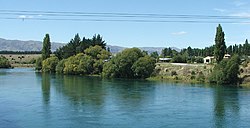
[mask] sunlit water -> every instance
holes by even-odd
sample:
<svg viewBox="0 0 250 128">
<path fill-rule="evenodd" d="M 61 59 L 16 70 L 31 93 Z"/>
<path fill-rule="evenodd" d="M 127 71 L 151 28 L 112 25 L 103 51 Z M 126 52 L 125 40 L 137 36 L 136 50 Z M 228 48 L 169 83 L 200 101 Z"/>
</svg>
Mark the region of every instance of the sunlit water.
<svg viewBox="0 0 250 128">
<path fill-rule="evenodd" d="M 95 77 L 71 76 L 52 75 L 36 73 L 31 69 L 27 68 L 18 68 L 14 69 L 0 69 L 0 128 L 53 128 L 57 127 L 70 128 L 77 128 L 81 127 L 88 128 L 109 127 L 130 128 L 137 128 L 141 127 L 146 128 L 195 127 L 201 128 L 208 127 L 250 127 L 250 89 L 243 89 L 216 87 L 201 85 L 195 85 L 177 84 L 162 82 L 153 82 L 138 80 L 106 80 Z"/>
</svg>

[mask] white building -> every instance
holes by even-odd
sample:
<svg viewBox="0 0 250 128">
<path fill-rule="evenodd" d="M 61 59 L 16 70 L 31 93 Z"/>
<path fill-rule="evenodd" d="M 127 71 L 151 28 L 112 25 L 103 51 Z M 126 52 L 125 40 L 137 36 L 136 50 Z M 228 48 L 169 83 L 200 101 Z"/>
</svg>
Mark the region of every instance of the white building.
<svg viewBox="0 0 250 128">
<path fill-rule="evenodd" d="M 159 58 L 159 62 L 170 62 L 172 58 Z"/>
<path fill-rule="evenodd" d="M 203 59 L 204 60 L 204 64 L 208 64 L 214 62 L 214 56 L 208 56 Z"/>
<path fill-rule="evenodd" d="M 204 60 L 204 64 L 209 64 L 215 62 L 215 60 L 214 56 L 208 56 L 203 59 Z M 223 58 L 226 59 L 232 58 L 231 57 L 231 55 L 227 54 L 225 54 Z"/>
</svg>

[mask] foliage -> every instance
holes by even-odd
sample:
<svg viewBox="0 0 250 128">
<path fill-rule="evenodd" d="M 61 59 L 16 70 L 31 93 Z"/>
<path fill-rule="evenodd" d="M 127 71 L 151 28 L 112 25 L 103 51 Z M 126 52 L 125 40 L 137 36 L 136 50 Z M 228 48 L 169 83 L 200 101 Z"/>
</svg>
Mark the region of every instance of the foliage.
<svg viewBox="0 0 250 128">
<path fill-rule="evenodd" d="M 49 58 L 48 58 L 42 61 L 42 72 L 50 72 L 51 73 L 56 71 L 56 67 L 59 61 L 60 60 L 56 57 L 54 56 Z"/>
<path fill-rule="evenodd" d="M 195 60 L 196 63 L 203 63 L 204 62 L 203 57 L 196 57 Z"/>
<path fill-rule="evenodd" d="M 102 72 L 103 66 L 105 61 L 108 60 L 111 54 L 111 53 L 102 48 L 101 46 L 97 45 L 95 46 L 91 46 L 83 51 L 85 52 L 83 53 L 79 53 L 66 59 L 61 60 L 56 67 L 56 69 L 57 73 L 72 74 L 76 75 L 79 74 L 84 75 L 95 74 L 99 74 Z"/>
<path fill-rule="evenodd" d="M 43 61 L 44 60 L 50 57 L 51 49 L 51 44 L 49 34 L 46 34 L 43 40 L 42 56 Z"/>
<path fill-rule="evenodd" d="M 64 66 L 63 73 L 66 74 L 77 74 L 86 75 L 91 73 L 93 69 L 93 58 L 92 60 L 91 56 L 85 55 L 82 53 L 80 53 L 74 56 L 72 56 L 67 59 L 66 60 L 64 64 L 65 68 Z"/>
<path fill-rule="evenodd" d="M 94 35 L 92 38 L 91 42 L 91 46 L 93 46 L 97 45 L 102 47 L 102 49 L 106 49 L 106 43 L 105 42 L 99 34 L 98 35 Z"/>
<path fill-rule="evenodd" d="M 157 51 L 153 52 L 149 55 L 152 57 L 156 59 L 160 56 L 159 55 Z"/>
<path fill-rule="evenodd" d="M 66 60 L 64 59 L 60 61 L 59 61 L 56 67 L 56 72 L 59 73 L 63 73 L 63 72 L 65 65 Z"/>
<path fill-rule="evenodd" d="M 11 67 L 10 63 L 6 57 L 2 56 L 0 56 L 0 68 L 10 68 Z"/>
<path fill-rule="evenodd" d="M 35 68 L 35 69 L 39 71 L 42 70 L 42 60 L 43 62 L 42 57 L 40 57 L 36 59 Z"/>
<path fill-rule="evenodd" d="M 172 57 L 178 53 L 177 51 L 169 47 L 170 48 L 167 48 L 163 49 L 161 55 L 162 57 L 166 57 L 167 56 Z"/>
<path fill-rule="evenodd" d="M 155 59 L 147 55 L 145 56 L 140 58 L 134 63 L 132 67 L 131 67 L 134 73 L 135 78 L 145 78 L 150 77 L 150 76 L 154 70 L 155 66 Z"/>
<path fill-rule="evenodd" d="M 179 55 L 175 55 L 172 59 L 171 62 L 176 63 L 186 63 L 187 61 L 187 56 L 186 55 L 182 55 L 178 54 Z"/>
<path fill-rule="evenodd" d="M 238 73 L 239 75 L 239 70 L 240 60 L 238 55 L 234 55 L 230 60 L 223 60 L 218 64 L 214 67 L 213 71 L 210 76 L 209 78 L 209 82 L 212 83 L 227 85 L 232 84 L 237 84 L 239 82 Z"/>
<path fill-rule="evenodd" d="M 103 60 L 108 59 L 111 54 L 111 53 L 104 49 L 100 46 L 98 45 L 94 45 L 96 46 L 91 46 L 84 51 L 85 54 L 90 56 L 94 58 L 95 59 L 99 59 L 97 60 L 102 59 Z"/>
<path fill-rule="evenodd" d="M 171 71 L 171 76 L 176 76 L 177 74 L 177 72 L 175 71 Z"/>
<path fill-rule="evenodd" d="M 196 79 L 197 81 L 201 82 L 205 82 L 206 79 L 205 76 L 202 71 L 200 71 L 197 76 Z"/>
<path fill-rule="evenodd" d="M 99 74 L 101 73 L 103 68 L 104 62 L 108 60 L 111 55 L 111 53 L 104 49 L 100 46 L 98 45 L 94 45 L 96 46 L 91 46 L 84 51 L 86 55 L 90 56 L 92 57 L 94 62 L 93 65 L 93 70 L 92 74 Z"/>
<path fill-rule="evenodd" d="M 140 49 L 136 48 L 129 48 L 131 49 L 126 49 L 120 53 L 119 53 L 108 62 L 104 64 L 103 72 L 103 76 L 106 77 L 125 78 L 143 78 L 148 77 L 152 72 L 150 71 L 153 71 L 152 68 L 154 69 L 155 65 L 153 63 L 153 58 L 152 58 L 148 56 L 144 56 L 143 52 Z M 139 66 L 147 66 L 144 68 Z M 141 71 L 146 71 L 144 70 L 148 70 L 147 72 L 143 72 Z"/>
<path fill-rule="evenodd" d="M 116 59 L 112 58 L 109 62 L 105 63 L 104 63 L 103 67 L 103 71 L 102 74 L 104 77 L 111 78 L 115 78 L 119 77 L 118 74 L 119 70 L 118 69 L 118 65 L 115 63 L 117 63 Z"/>
<path fill-rule="evenodd" d="M 80 34 L 76 34 L 73 40 L 72 38 L 71 41 L 66 45 L 62 47 L 61 47 L 55 51 L 55 55 L 61 60 L 61 59 L 65 59 L 71 56 L 75 55 L 79 53 L 83 53 L 85 50 L 91 46 L 95 46 L 97 45 L 104 49 L 106 48 L 106 44 L 105 42 L 99 34 L 92 37 L 92 39 L 87 39 L 84 37 L 81 42 L 81 39 L 79 35 Z"/>
<path fill-rule="evenodd" d="M 250 56 L 250 44 L 249 44 L 247 39 L 246 39 L 244 44 L 243 45 L 239 44 L 240 45 L 234 44 L 236 45 L 230 45 L 227 49 L 227 53 L 231 55 L 237 54 L 243 56 L 241 55 Z"/>
<path fill-rule="evenodd" d="M 221 60 L 222 61 L 223 58 L 225 54 L 226 50 L 225 40 L 224 37 L 225 35 L 220 24 L 219 24 L 217 28 L 215 40 L 215 44 L 214 55 L 217 62 L 218 64 Z"/>
</svg>

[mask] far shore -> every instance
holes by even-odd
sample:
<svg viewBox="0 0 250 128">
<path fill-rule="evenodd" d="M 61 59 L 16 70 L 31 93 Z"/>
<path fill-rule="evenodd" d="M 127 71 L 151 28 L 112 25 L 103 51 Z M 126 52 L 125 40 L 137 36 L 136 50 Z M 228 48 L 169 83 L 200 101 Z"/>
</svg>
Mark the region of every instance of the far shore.
<svg viewBox="0 0 250 128">
<path fill-rule="evenodd" d="M 178 63 L 156 63 L 156 70 L 155 68 L 156 74 L 153 74 L 155 75 L 145 80 L 155 81 L 159 81 L 172 82 L 181 83 L 200 84 L 209 84 L 205 81 L 201 81 L 196 79 L 199 77 L 198 75 L 201 71 L 207 78 L 208 74 L 213 67 L 213 65 L 201 64 L 196 64 Z M 33 68 L 36 66 L 33 64 L 25 64 L 13 63 L 15 64 L 11 64 L 12 68 Z M 239 85 L 242 87 L 250 87 L 250 82 L 249 82 L 246 80 Z M 100 75 L 88 75 L 91 76 L 102 76 Z"/>
</svg>

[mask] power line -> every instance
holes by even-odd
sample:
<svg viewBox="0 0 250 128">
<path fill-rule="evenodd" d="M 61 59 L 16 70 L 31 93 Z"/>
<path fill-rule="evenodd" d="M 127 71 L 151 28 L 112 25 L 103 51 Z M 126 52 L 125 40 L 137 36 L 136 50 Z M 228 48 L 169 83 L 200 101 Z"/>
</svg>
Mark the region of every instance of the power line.
<svg viewBox="0 0 250 128">
<path fill-rule="evenodd" d="M 166 14 L 138 13 L 104 13 L 82 12 L 68 12 L 46 11 L 36 11 L 14 10 L 0 10 L 0 19 L 11 20 L 23 19 L 28 20 L 33 20 L 54 21 L 85 21 L 106 22 L 150 22 L 169 23 L 173 22 L 184 23 L 249 23 L 249 21 L 242 21 L 245 20 L 250 20 L 250 17 L 230 16 L 206 15 L 183 15 L 185 14 L 180 15 Z M 25 16 L 34 16 L 29 18 Z"/>
<path fill-rule="evenodd" d="M 136 22 L 140 23 L 138 22 L 151 23 L 228 23 L 232 24 L 236 23 L 235 24 L 239 23 L 246 24 L 250 24 L 250 22 L 243 22 L 227 21 L 205 21 L 189 20 L 127 20 L 123 19 L 125 20 L 120 19 L 122 20 L 116 19 L 71 19 L 73 18 L 69 19 L 55 18 L 18 18 L 4 17 L 0 17 L 0 19 L 7 20 L 21 20 L 19 19 L 26 20 L 32 20 L 49 21 L 86 21 L 103 22 Z"/>
</svg>

